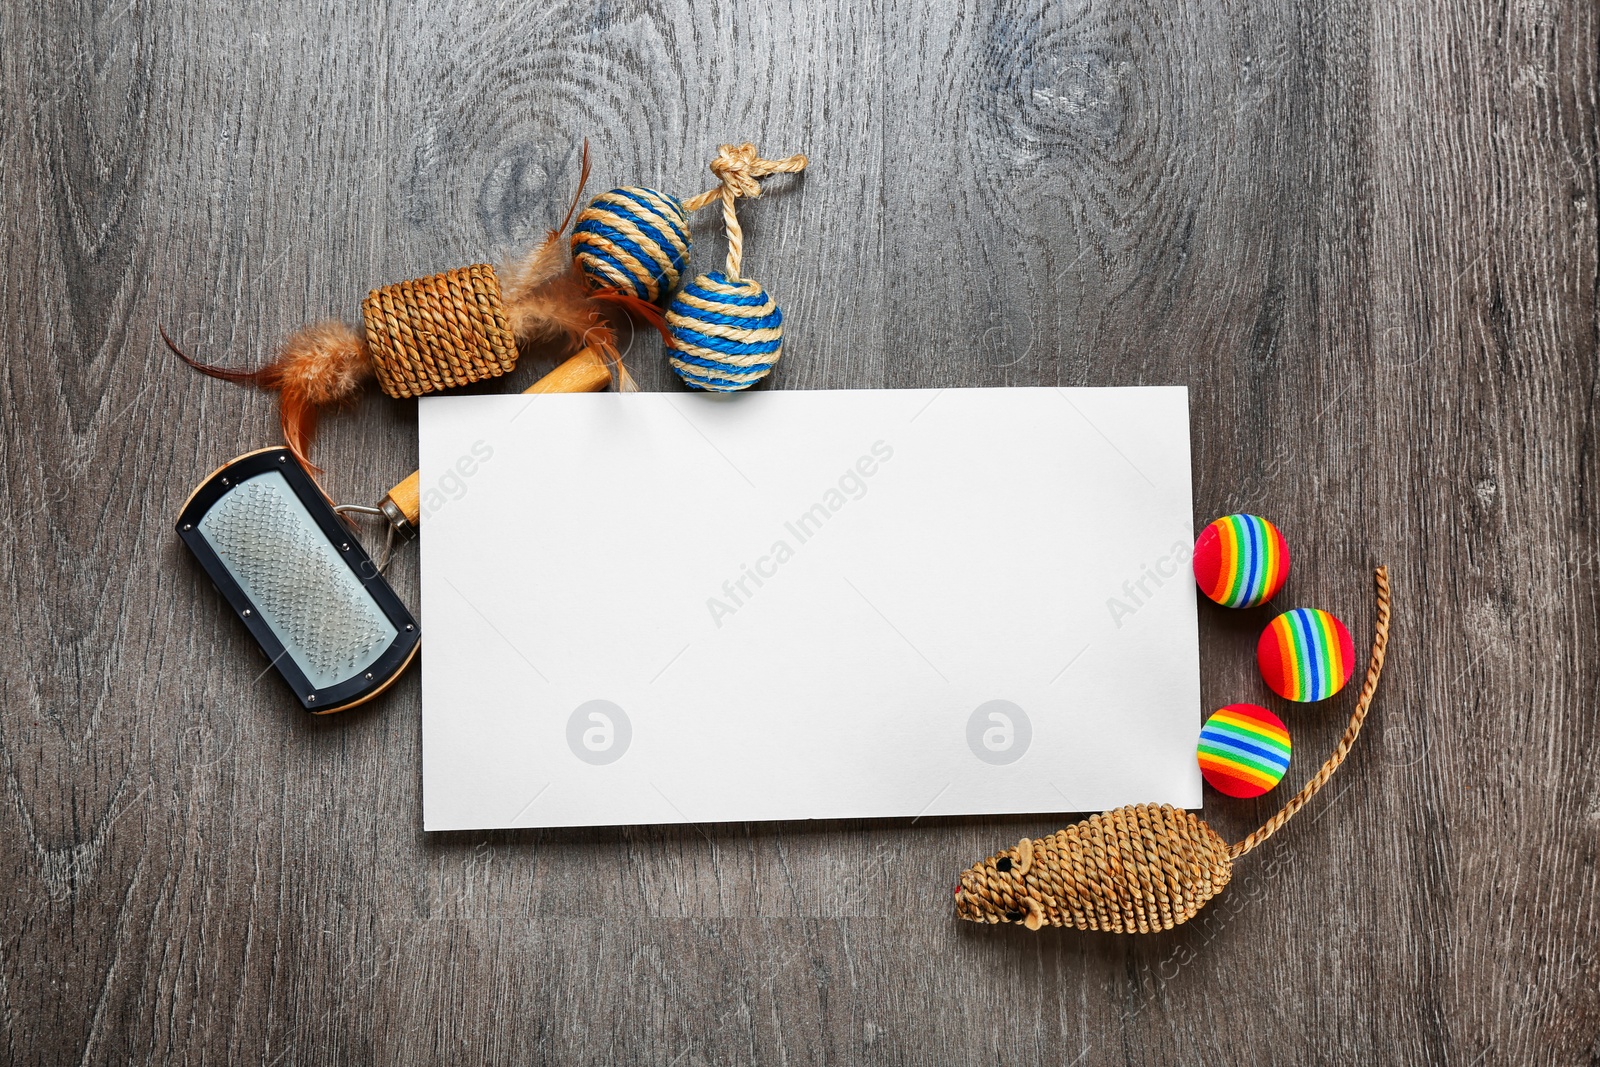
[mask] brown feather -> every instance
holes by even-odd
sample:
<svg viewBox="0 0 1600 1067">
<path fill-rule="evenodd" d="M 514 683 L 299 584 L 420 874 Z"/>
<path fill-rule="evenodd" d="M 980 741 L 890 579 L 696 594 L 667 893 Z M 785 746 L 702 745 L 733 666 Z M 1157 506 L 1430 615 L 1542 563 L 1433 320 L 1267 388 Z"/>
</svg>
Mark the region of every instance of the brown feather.
<svg viewBox="0 0 1600 1067">
<path fill-rule="evenodd" d="M 319 470 L 308 458 L 320 408 L 350 399 L 373 372 L 365 338 L 340 321 L 329 321 L 307 327 L 290 336 L 274 361 L 252 372 L 198 363 L 182 351 L 162 329 L 161 334 L 168 347 L 188 365 L 209 376 L 280 393 L 280 419 L 285 441 L 302 463 L 315 472 Z"/>
<path fill-rule="evenodd" d="M 169 349 L 191 368 L 211 377 L 237 384 L 260 385 L 258 378 L 261 372 L 215 366 L 201 363 L 187 355 L 166 332 L 164 326 L 158 325 L 159 334 Z"/>
<path fill-rule="evenodd" d="M 587 139 L 584 144 L 579 182 L 567 214 L 558 227 L 549 231 L 543 241 L 531 251 L 520 258 L 507 262 L 502 273 L 502 298 L 508 306 L 524 302 L 533 297 L 538 288 L 560 277 L 569 265 L 568 250 L 561 237 L 577 211 L 590 173 L 589 149 Z"/>
<path fill-rule="evenodd" d="M 329 321 L 307 327 L 293 334 L 285 343 L 277 360 L 264 370 L 272 372 L 272 383 L 268 383 L 263 373 L 263 385 L 279 390 L 281 423 L 286 442 L 303 464 L 315 471 L 321 470 L 309 461 L 309 452 L 321 408 L 350 400 L 373 371 L 365 338 L 340 321 Z"/>
<path fill-rule="evenodd" d="M 309 460 L 309 448 L 316 431 L 320 410 L 308 401 L 305 395 L 292 390 L 283 390 L 279 399 L 281 425 L 286 444 L 304 466 L 314 474 L 321 473 L 321 469 Z"/>
<path fill-rule="evenodd" d="M 615 330 L 607 323 L 597 321 L 597 325 L 591 328 L 584 336 L 585 345 L 599 354 L 612 373 L 618 392 L 637 392 L 638 387 L 625 365 L 615 342 Z"/>
<path fill-rule="evenodd" d="M 537 344 L 559 339 L 575 344 L 597 319 L 598 313 L 587 284 L 568 260 L 569 269 L 504 301 L 510 326 L 518 341 L 525 344 Z"/>
<path fill-rule="evenodd" d="M 663 311 L 659 306 L 625 291 L 613 289 L 597 289 L 591 295 L 595 300 L 607 302 L 617 305 L 626 313 L 644 320 L 658 332 L 664 341 L 670 342 L 670 333 L 666 324 Z"/>
<path fill-rule="evenodd" d="M 365 337 L 342 322 L 328 321 L 304 328 L 289 337 L 276 360 L 264 372 L 273 372 L 274 381 L 268 386 L 303 396 L 308 403 L 320 407 L 349 399 L 373 372 Z"/>
<path fill-rule="evenodd" d="M 508 306 L 519 304 L 534 296 L 540 288 L 560 275 L 567 262 L 567 250 L 560 231 L 552 230 L 535 249 L 523 257 L 507 263 L 502 273 L 502 298 Z"/>
</svg>

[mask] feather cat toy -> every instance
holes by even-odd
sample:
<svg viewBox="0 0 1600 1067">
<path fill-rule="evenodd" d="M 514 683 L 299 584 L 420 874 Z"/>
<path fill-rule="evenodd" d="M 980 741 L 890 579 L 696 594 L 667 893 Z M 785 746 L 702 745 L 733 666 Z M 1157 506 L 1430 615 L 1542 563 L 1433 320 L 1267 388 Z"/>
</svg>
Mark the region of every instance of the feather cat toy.
<svg viewBox="0 0 1600 1067">
<path fill-rule="evenodd" d="M 386 394 L 403 399 L 506 374 L 517 364 L 519 346 L 551 345 L 598 354 L 624 392 L 635 388 L 615 343 L 619 319 L 631 313 L 659 330 L 672 352 L 671 365 L 690 388 L 728 391 L 746 388 L 768 373 L 781 352 L 781 312 L 759 284 L 740 275 L 743 241 L 734 206 L 738 199 L 760 196 L 759 177 L 804 170 L 806 156 L 767 161 L 752 144 L 724 145 L 710 165 L 720 184 L 686 201 L 645 187 L 621 187 L 598 196 L 578 216 L 567 249 L 561 239 L 576 210 L 590 171 L 586 144 L 578 190 L 566 217 L 536 248 L 507 265 L 503 274 L 484 263 L 374 289 L 362 303 L 363 330 L 335 320 L 315 324 L 292 335 L 272 362 L 254 371 L 209 365 L 190 358 L 162 331 L 164 341 L 186 364 L 210 376 L 278 393 L 283 436 L 294 455 L 312 471 L 309 454 L 320 412 L 353 397 L 374 376 Z M 726 270 L 697 276 L 679 291 L 690 257 L 689 213 L 720 202 L 728 245 Z M 671 296 L 672 304 L 664 313 L 659 303 Z"/>
</svg>

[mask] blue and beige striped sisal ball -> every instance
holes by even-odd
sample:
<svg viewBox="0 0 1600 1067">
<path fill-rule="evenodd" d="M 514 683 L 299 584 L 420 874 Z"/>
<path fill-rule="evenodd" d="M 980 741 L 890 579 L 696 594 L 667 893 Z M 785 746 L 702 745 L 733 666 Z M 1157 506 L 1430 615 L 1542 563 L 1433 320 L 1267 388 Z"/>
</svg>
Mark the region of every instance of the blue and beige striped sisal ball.
<svg viewBox="0 0 1600 1067">
<path fill-rule="evenodd" d="M 570 239 L 573 258 L 586 276 L 597 285 L 626 292 L 653 304 L 676 289 L 688 264 L 691 243 L 687 217 L 678 198 L 649 189 L 629 187 L 614 189 L 595 198 L 579 216 Z"/>
<path fill-rule="evenodd" d="M 730 280 L 723 272 L 702 275 L 685 285 L 668 308 L 665 316 L 670 335 L 669 362 L 686 385 L 699 390 L 728 392 L 746 389 L 768 374 L 781 355 L 782 312 L 759 284 L 751 279 Z"/>
</svg>

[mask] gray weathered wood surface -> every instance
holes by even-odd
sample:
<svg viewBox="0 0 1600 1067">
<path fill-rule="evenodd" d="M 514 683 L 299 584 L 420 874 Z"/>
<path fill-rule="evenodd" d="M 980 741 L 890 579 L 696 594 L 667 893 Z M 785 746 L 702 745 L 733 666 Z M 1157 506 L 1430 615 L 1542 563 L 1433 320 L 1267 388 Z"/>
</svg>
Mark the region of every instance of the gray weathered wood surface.
<svg viewBox="0 0 1600 1067">
<path fill-rule="evenodd" d="M 292 0 L 227 9 L 155 0 L 0 6 L 0 516 L 0 1001 L 3 1059 L 17 1064 L 94 1063 L 1583 1063 L 1600 1057 L 1597 386 L 1597 12 L 1586 0 L 1396 4 L 883 0 L 868 4 L 438 4 Z M 719 140 L 811 153 L 811 172 L 745 212 L 752 269 L 784 303 L 790 330 L 775 387 L 1188 383 L 1192 391 L 1197 521 L 1240 508 L 1279 517 L 1293 537 L 1296 599 L 1330 607 L 1370 632 L 1370 567 L 1391 565 L 1398 613 L 1389 670 L 1367 734 L 1335 785 L 1239 875 L 1204 922 L 1146 939 L 981 929 L 955 923 L 948 891 L 960 866 L 1065 817 L 430 835 L 420 830 L 417 674 L 370 708 L 321 722 L 300 715 L 170 530 L 190 486 L 225 458 L 276 440 L 273 400 L 186 372 L 158 344 L 158 321 L 203 356 L 254 363 L 299 323 L 354 312 L 367 287 L 495 255 L 550 226 L 570 196 L 583 135 L 596 147 L 596 189 L 628 181 L 696 192 Z M 372 395 L 327 423 L 319 448 L 337 496 L 368 500 L 415 462 L 414 406 Z M 1260 695 L 1249 649 L 1260 618 L 1202 613 L 1205 701 Z M 1349 702 L 1294 713 L 1298 752 L 1331 749 Z M 1225 834 L 1243 835 L 1274 807 L 1212 800 L 1206 814 Z M 646 389 L 675 388 L 654 350 L 640 350 L 635 369 Z M 396 565 L 398 591 L 415 603 L 415 551 Z"/>
</svg>

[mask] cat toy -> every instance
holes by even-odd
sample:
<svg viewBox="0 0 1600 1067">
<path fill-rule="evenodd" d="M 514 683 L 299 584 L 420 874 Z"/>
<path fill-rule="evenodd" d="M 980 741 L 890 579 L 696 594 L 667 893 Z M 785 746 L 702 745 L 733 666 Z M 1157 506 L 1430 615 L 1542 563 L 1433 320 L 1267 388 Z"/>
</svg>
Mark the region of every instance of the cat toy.
<svg viewBox="0 0 1600 1067">
<path fill-rule="evenodd" d="M 623 392 L 635 388 L 617 348 L 618 316 L 631 313 L 658 329 L 669 347 L 671 367 L 690 388 L 717 391 L 743 390 L 769 373 L 781 354 L 782 312 L 760 284 L 741 275 L 744 239 L 735 208 L 737 200 L 761 196 L 760 177 L 804 170 L 805 155 L 765 160 L 753 144 L 723 145 L 709 165 L 719 184 L 686 200 L 645 187 L 621 187 L 602 193 L 577 215 L 567 250 L 560 239 L 577 209 L 590 169 L 586 144 L 578 188 L 566 217 L 533 250 L 499 270 L 484 262 L 374 289 L 363 302 L 361 332 L 341 321 L 320 322 L 292 334 L 273 361 L 255 371 L 221 367 L 192 360 L 162 331 L 165 342 L 185 363 L 209 376 L 278 392 L 284 441 L 299 460 L 315 472 L 308 454 L 321 410 L 353 398 L 371 377 L 389 397 L 409 398 L 498 376 L 515 369 L 520 346 L 551 345 L 599 353 Z M 689 214 L 720 202 L 727 244 L 726 267 L 683 282 L 690 260 Z"/>
<path fill-rule="evenodd" d="M 754 144 L 724 145 L 710 166 L 721 185 L 684 202 L 684 211 L 693 212 L 714 202 L 721 202 L 727 250 L 724 270 L 698 275 L 673 299 L 665 315 L 670 365 L 687 386 L 698 390 L 728 392 L 746 389 L 768 374 L 781 356 L 783 313 L 759 283 L 742 275 L 743 235 L 734 206 L 739 198 L 761 196 L 757 178 L 778 173 L 795 173 L 807 167 L 807 157 L 798 154 L 782 160 L 761 159 Z"/>
<path fill-rule="evenodd" d="M 1305 786 L 1274 817 L 1231 847 L 1206 823 L 1192 813 L 1166 805 L 1138 804 L 1107 811 L 1041 839 L 1024 838 L 1016 845 L 963 871 L 954 894 L 958 917 L 983 924 L 1016 923 L 1035 931 L 1046 925 L 1122 933 L 1165 931 L 1189 920 L 1229 883 L 1234 863 L 1267 840 L 1321 790 L 1348 755 L 1362 727 L 1382 672 L 1390 625 L 1390 591 L 1386 567 L 1376 569 L 1377 609 L 1374 640 L 1367 673 L 1351 718 L 1334 752 Z M 1243 602 L 1254 598 L 1234 590 L 1233 599 Z"/>
</svg>

